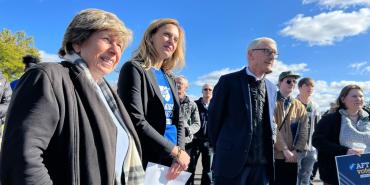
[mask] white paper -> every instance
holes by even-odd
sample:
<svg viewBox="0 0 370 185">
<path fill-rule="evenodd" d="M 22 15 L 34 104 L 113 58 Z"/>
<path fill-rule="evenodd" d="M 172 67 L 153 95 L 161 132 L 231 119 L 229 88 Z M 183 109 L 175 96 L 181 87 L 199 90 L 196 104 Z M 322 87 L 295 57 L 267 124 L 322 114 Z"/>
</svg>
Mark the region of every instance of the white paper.
<svg viewBox="0 0 370 185">
<path fill-rule="evenodd" d="M 167 180 L 166 176 L 168 172 L 169 168 L 169 167 L 149 162 L 146 169 L 145 176 L 144 185 L 185 185 L 187 181 L 191 175 L 191 173 L 183 171 L 179 174 L 177 178 L 172 180 Z"/>
</svg>

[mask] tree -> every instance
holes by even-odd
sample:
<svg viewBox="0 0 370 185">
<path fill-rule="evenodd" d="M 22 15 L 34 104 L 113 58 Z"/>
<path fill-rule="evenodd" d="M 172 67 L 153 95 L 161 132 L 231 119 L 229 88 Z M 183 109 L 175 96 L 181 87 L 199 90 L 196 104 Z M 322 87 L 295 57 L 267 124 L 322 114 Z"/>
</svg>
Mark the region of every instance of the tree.
<svg viewBox="0 0 370 185">
<path fill-rule="evenodd" d="M 9 29 L 3 29 L 0 33 L 0 69 L 4 76 L 10 81 L 19 78 L 23 74 L 24 66 L 22 62 L 22 57 L 27 54 L 39 57 L 40 55 L 38 50 L 34 46 L 34 41 L 32 37 L 28 37 L 25 32 L 17 32 L 13 34 Z"/>
</svg>

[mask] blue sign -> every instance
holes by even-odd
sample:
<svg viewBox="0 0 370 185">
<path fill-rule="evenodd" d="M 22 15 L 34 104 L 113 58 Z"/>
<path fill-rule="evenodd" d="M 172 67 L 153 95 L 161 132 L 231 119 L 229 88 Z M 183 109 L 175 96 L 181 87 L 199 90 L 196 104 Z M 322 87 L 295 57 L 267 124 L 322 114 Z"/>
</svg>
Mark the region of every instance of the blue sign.
<svg viewBox="0 0 370 185">
<path fill-rule="evenodd" d="M 338 175 L 339 183 L 341 185 L 370 185 L 370 153 L 366 153 L 368 154 L 363 154 L 360 156 L 354 155 L 350 155 L 336 156 L 336 163 Z"/>
</svg>

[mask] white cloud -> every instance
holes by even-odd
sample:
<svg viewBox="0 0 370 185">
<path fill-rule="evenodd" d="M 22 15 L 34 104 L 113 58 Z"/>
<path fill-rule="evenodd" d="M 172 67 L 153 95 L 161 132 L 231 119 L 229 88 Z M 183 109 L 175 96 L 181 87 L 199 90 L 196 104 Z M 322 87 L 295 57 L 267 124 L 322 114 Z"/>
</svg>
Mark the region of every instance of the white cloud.
<svg viewBox="0 0 370 185">
<path fill-rule="evenodd" d="M 330 102 L 335 102 L 336 98 L 338 97 L 341 90 L 345 86 L 350 84 L 354 84 L 358 85 L 363 88 L 363 89 L 365 93 L 365 97 L 368 97 L 370 90 L 370 81 L 341 81 L 328 83 L 324 81 L 316 81 L 315 92 L 314 97 L 313 95 L 313 100 L 319 104 L 321 112 L 322 111 L 329 109 L 329 106 Z"/>
<path fill-rule="evenodd" d="M 321 112 L 329 109 L 330 103 L 335 101 L 343 87 L 350 84 L 357 84 L 363 88 L 366 95 L 370 95 L 370 81 L 344 81 L 346 80 L 340 81 L 328 82 L 319 79 L 315 79 L 315 92 L 312 98 L 319 106 Z M 277 83 L 278 79 L 278 75 L 283 71 L 291 70 L 297 73 L 301 74 L 310 69 L 307 68 L 307 64 L 303 63 L 299 64 L 286 64 L 281 61 L 277 61 L 273 68 L 275 71 L 266 77 L 274 83 Z M 216 84 L 218 80 L 221 75 L 236 71 L 242 68 L 237 69 L 233 69 L 225 68 L 217 71 L 213 71 L 198 78 L 194 84 L 201 86 L 206 82 L 210 82 L 212 84 Z M 293 94 L 294 98 L 298 93 L 298 88 L 296 88 Z M 357 63 L 359 64 L 353 64 L 353 66 L 362 66 L 367 64 Z M 196 99 L 193 97 L 200 97 L 192 94 L 193 99 Z M 370 65 L 369 67 L 368 67 L 370 72 Z"/>
<path fill-rule="evenodd" d="M 273 68 L 273 72 L 272 73 L 267 75 L 267 78 L 272 81 L 272 82 L 277 83 L 279 74 L 284 71 L 288 71 L 289 70 L 299 73 L 306 71 L 308 71 L 307 66 L 308 65 L 304 63 L 298 64 L 294 64 L 288 65 L 290 64 L 284 64 L 284 63 L 280 61 L 276 61 L 276 62 Z M 226 68 L 219 70 L 213 71 L 199 77 L 198 78 L 193 84 L 198 85 L 196 86 L 201 86 L 206 83 L 208 83 L 214 85 L 218 82 L 218 80 L 222 75 L 234 72 L 242 69 L 243 67 L 242 68 L 238 68 L 234 69 Z"/>
<path fill-rule="evenodd" d="M 203 75 L 199 77 L 198 78 L 194 83 L 194 84 L 198 86 L 202 86 L 206 83 L 214 85 L 218 82 L 218 80 L 222 75 L 234 72 L 239 70 L 242 68 L 233 69 L 227 68 L 226 68 L 219 70 L 210 72 L 210 73 Z"/>
<path fill-rule="evenodd" d="M 354 36 L 365 32 L 369 29 L 370 25 L 370 9 L 366 8 L 359 9 L 361 10 L 350 12 L 344 12 L 341 10 L 324 13 L 311 17 L 309 16 L 304 16 L 303 14 L 299 14 L 292 19 L 288 22 L 286 27 L 279 32 L 284 36 L 290 36 L 296 39 L 301 41 L 308 42 L 311 46 L 316 45 L 331 45 L 342 40 L 346 37 Z"/>
<path fill-rule="evenodd" d="M 329 8 L 339 7 L 340 8 L 346 8 L 352 6 L 370 6 L 370 1 L 368 0 L 303 0 L 303 4 L 317 3 L 321 6 Z"/>
<path fill-rule="evenodd" d="M 54 54 L 46 53 L 45 51 L 41 50 L 39 51 L 41 55 L 41 62 L 60 62 L 61 60 L 58 55 Z"/>
<path fill-rule="evenodd" d="M 354 63 L 349 66 L 352 68 L 358 70 L 360 69 L 368 63 L 366 62 L 362 62 L 358 63 Z"/>
<path fill-rule="evenodd" d="M 363 62 L 355 63 L 349 65 L 349 67 L 352 71 L 351 74 L 356 75 L 367 75 L 370 70 L 370 65 L 366 65 L 369 63 L 366 61 Z"/>
<path fill-rule="evenodd" d="M 278 78 L 281 72 L 286 71 L 292 71 L 296 73 L 301 74 L 301 73 L 310 70 L 307 68 L 307 64 L 303 63 L 297 64 L 286 64 L 281 61 L 276 61 L 276 62 L 273 68 L 273 72 L 272 73 L 267 75 L 267 78 L 272 81 L 272 82 L 277 84 L 278 80 Z"/>
</svg>

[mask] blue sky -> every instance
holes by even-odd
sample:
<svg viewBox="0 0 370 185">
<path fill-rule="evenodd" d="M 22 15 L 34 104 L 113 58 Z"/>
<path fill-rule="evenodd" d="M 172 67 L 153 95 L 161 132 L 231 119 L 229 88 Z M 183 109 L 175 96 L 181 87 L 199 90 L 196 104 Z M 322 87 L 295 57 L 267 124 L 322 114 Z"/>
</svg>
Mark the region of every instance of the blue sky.
<svg viewBox="0 0 370 185">
<path fill-rule="evenodd" d="M 175 73 L 184 75 L 189 79 L 190 83 L 188 94 L 195 98 L 201 95 L 201 85 L 205 82 L 216 83 L 220 75 L 241 69 L 247 64 L 246 55 L 246 47 L 251 40 L 257 37 L 267 36 L 275 39 L 278 43 L 279 57 L 272 74 L 267 77 L 275 82 L 279 73 L 285 70 L 293 70 L 304 76 L 311 77 L 317 81 L 316 89 L 314 98 L 324 110 L 334 100 L 343 86 L 350 83 L 362 85 L 369 96 L 370 88 L 370 37 L 369 33 L 370 21 L 370 0 L 289 0 L 285 1 L 267 0 L 250 1 L 242 0 L 219 1 L 215 0 L 191 0 L 181 1 L 159 0 L 153 1 L 131 0 L 91 0 L 87 1 L 79 0 L 29 0 L 25 1 L 9 0 L 0 0 L 0 29 L 7 28 L 14 32 L 19 31 L 25 31 L 28 36 L 34 37 L 35 45 L 41 52 L 43 61 L 53 61 L 58 60 L 56 54 L 61 44 L 63 34 L 68 24 L 76 13 L 83 9 L 90 8 L 97 8 L 116 13 L 134 33 L 134 41 L 124 53 L 121 62 L 117 67 L 118 72 L 123 63 L 129 59 L 134 49 L 136 49 L 147 26 L 155 19 L 167 17 L 178 19 L 185 30 L 186 36 L 186 67 Z M 108 80 L 114 84 L 119 74 L 115 72 L 108 76 Z"/>
</svg>

